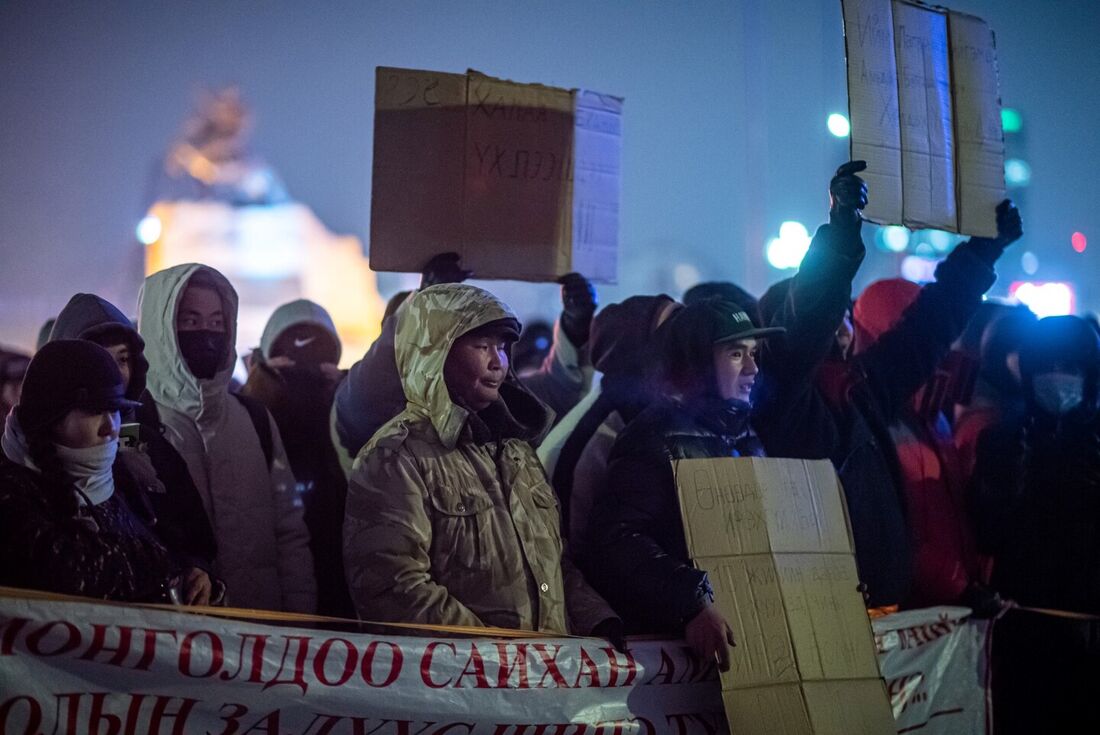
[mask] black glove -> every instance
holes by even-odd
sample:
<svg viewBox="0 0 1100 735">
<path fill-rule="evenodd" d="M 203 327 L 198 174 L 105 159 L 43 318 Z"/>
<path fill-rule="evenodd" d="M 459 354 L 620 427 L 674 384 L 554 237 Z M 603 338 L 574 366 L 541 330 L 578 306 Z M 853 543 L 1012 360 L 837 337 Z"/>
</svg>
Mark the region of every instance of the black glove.
<svg viewBox="0 0 1100 735">
<path fill-rule="evenodd" d="M 841 165 L 830 183 L 830 225 L 850 230 L 859 230 L 862 222 L 861 210 L 868 205 L 868 189 L 863 179 L 855 174 L 867 168 L 866 161 L 856 160 Z"/>
<path fill-rule="evenodd" d="M 562 287 L 561 293 L 563 309 L 560 321 L 562 329 L 572 344 L 579 348 L 586 344 L 589 337 L 592 320 L 598 304 L 597 295 L 594 287 L 586 278 L 577 273 L 571 273 L 561 277 L 558 281 Z"/>
<path fill-rule="evenodd" d="M 974 237 L 969 240 L 969 248 L 983 260 L 992 267 L 1003 253 L 1005 248 L 1023 237 L 1022 220 L 1018 209 L 1009 198 L 1001 202 L 996 208 L 997 236 L 993 238 Z"/>
<path fill-rule="evenodd" d="M 461 269 L 460 264 L 461 256 L 453 251 L 436 255 L 429 260 L 422 270 L 422 280 L 420 285 L 422 289 L 433 285 L 447 283 L 462 283 L 472 275 L 472 271 Z"/>
<path fill-rule="evenodd" d="M 1000 613 L 1006 602 L 996 591 L 978 582 L 972 582 L 964 592 L 960 601 L 964 605 L 971 608 L 974 617 L 980 619 L 986 619 L 995 617 Z"/>
<path fill-rule="evenodd" d="M 589 635 L 608 640 L 617 651 L 625 654 L 627 651 L 624 633 L 624 626 L 622 620 L 616 617 L 605 619 L 595 626 Z"/>
</svg>

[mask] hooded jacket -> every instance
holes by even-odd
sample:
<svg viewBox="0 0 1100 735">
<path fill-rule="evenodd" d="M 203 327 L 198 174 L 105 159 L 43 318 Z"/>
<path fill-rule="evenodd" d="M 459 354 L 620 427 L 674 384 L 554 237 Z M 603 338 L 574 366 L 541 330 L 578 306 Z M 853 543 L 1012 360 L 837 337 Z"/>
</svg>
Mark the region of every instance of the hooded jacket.
<svg viewBox="0 0 1100 735">
<path fill-rule="evenodd" d="M 592 391 L 594 397 L 583 401 L 563 418 L 538 449 L 538 455 L 553 482 L 572 544 L 574 530 L 585 526 L 596 496 L 605 486 L 607 460 L 614 438 L 625 423 L 632 419 L 654 399 L 652 363 L 647 357 L 653 346 L 653 328 L 660 312 L 675 303 L 669 296 L 630 296 L 621 303 L 607 305 L 593 320 L 589 349 L 593 365 L 601 375 L 599 386 Z M 577 472 L 583 456 L 585 472 Z"/>
<path fill-rule="evenodd" d="M 1100 392 L 1100 344 L 1092 327 L 1078 317 L 1052 317 L 1040 320 L 1021 349 L 1021 370 L 1027 407 L 1023 422 L 1003 421 L 987 430 L 979 439 L 973 486 L 981 546 L 994 556 L 993 584 L 1004 596 L 1025 605 L 1100 615 L 1100 410 L 1097 397 Z M 1051 415 L 1039 406 L 1034 397 L 1034 376 L 1055 369 L 1058 363 L 1074 366 L 1084 374 L 1084 399 L 1080 405 L 1062 417 Z"/>
<path fill-rule="evenodd" d="M 145 354 L 150 364 L 148 391 L 154 401 L 169 441 L 184 459 L 214 529 L 218 550 L 214 572 L 226 582 L 228 604 L 264 609 L 313 613 L 316 607 L 316 591 L 308 535 L 293 477 L 275 422 L 271 421 L 272 463 L 268 466 L 263 446 L 246 408 L 227 391 L 236 359 L 235 344 L 238 299 L 235 291 L 221 273 L 200 264 L 187 264 L 164 270 L 146 278 L 139 305 L 139 332 L 146 342 Z M 225 315 L 229 348 L 214 379 L 197 380 L 180 354 L 175 322 L 178 305 L 190 279 L 200 272 L 217 286 Z"/>
<path fill-rule="evenodd" d="M 275 310 L 264 329 L 259 350 L 253 355 L 248 378 L 240 394 L 258 401 L 268 409 L 278 426 L 304 507 L 304 519 L 310 533 L 310 543 L 318 588 L 319 613 L 341 617 L 354 617 L 354 609 L 347 591 L 342 554 L 342 529 L 347 488 L 347 481 L 329 432 L 329 417 L 337 385 L 313 365 L 276 369 L 268 364 L 277 341 L 291 328 L 306 325 L 318 328 L 301 341 L 328 339 L 322 351 L 337 361 L 341 351 L 339 338 L 330 315 L 319 304 L 303 299 L 280 306 Z M 316 343 L 303 345 L 312 350 Z"/>
<path fill-rule="evenodd" d="M 965 475 L 971 476 L 975 467 L 977 442 L 986 429 L 1007 422 L 1018 426 L 1022 423 L 1025 411 L 1024 395 L 1019 380 L 1009 369 L 1007 361 L 1009 355 L 1020 351 L 1022 343 L 1029 331 L 1034 328 L 1038 318 L 1025 306 L 1013 307 L 1001 307 L 1003 313 L 989 322 L 981 338 L 980 349 L 980 370 L 973 394 L 966 405 L 957 407 L 954 428 L 955 441 Z"/>
<path fill-rule="evenodd" d="M 890 427 L 921 386 L 927 382 L 971 317 L 995 278 L 992 266 L 1001 251 L 977 238 L 959 245 L 937 268 L 936 281 L 924 287 L 900 320 L 869 347 L 846 362 L 827 361 L 817 370 L 812 409 L 798 416 L 797 453 L 771 449 L 784 444 L 783 435 L 792 422 L 771 421 L 767 427 L 755 424 L 771 455 L 831 459 L 841 480 L 851 520 L 860 578 L 868 586 L 869 607 L 896 605 L 909 600 L 912 584 L 913 562 L 901 469 Z M 815 254 L 813 243 L 796 279 L 807 273 L 821 299 L 848 300 L 854 271 L 844 262 L 825 251 Z M 780 325 L 793 314 L 793 299 L 788 299 L 782 312 L 772 317 L 772 325 Z M 841 312 L 831 324 L 840 324 Z"/>
<path fill-rule="evenodd" d="M 613 615 L 563 554 L 556 500 L 530 443 L 546 429 L 549 411 L 517 384 L 504 382 L 498 402 L 474 415 L 453 402 L 443 376 L 444 364 L 456 339 L 468 332 L 500 319 L 518 320 L 504 304 L 485 291 L 466 285 L 443 284 L 414 293 L 397 314 L 396 359 L 407 400 L 406 409 L 380 429 L 356 459 L 350 482 L 344 531 L 344 556 L 350 590 L 360 617 L 371 620 L 480 626 L 585 634 Z"/>
<path fill-rule="evenodd" d="M 404 410 L 406 402 L 395 354 L 395 336 L 397 328 L 397 316 L 404 307 L 403 302 L 395 313 L 383 321 L 381 334 L 361 360 L 352 367 L 337 391 L 332 417 L 332 427 L 340 446 L 353 459 L 360 450 L 384 424 Z M 572 409 L 585 395 L 591 386 L 592 369 L 583 363 L 581 351 L 569 341 L 560 325 L 555 324 L 553 348 L 540 369 L 519 376 L 527 389 L 553 410 L 551 416 L 559 419 Z"/>
<path fill-rule="evenodd" d="M 918 411 L 915 400 L 910 400 L 897 411 L 888 428 L 896 457 L 910 534 L 913 564 L 912 589 L 903 601 L 909 608 L 962 603 L 972 584 L 979 581 L 981 566 L 973 531 L 966 507 L 966 483 L 960 458 L 955 446 L 950 425 L 940 410 Z M 898 324 L 906 310 L 921 296 L 921 287 L 901 279 L 888 279 L 871 284 L 858 299 L 853 311 L 856 334 L 856 361 L 873 349 L 874 344 Z"/>
<path fill-rule="evenodd" d="M 118 460 L 135 481 L 123 487 L 131 487 L 136 491 L 126 497 L 129 506 L 148 524 L 167 547 L 191 565 L 211 570 L 216 554 L 216 542 L 201 499 L 182 458 L 166 438 L 153 401 L 146 391 L 148 363 L 144 355 L 145 343 L 127 317 L 111 303 L 93 294 L 75 294 L 55 320 L 48 342 L 63 339 L 83 339 L 109 345 L 117 339 L 127 342 L 130 348 L 130 378 L 125 397 L 143 403 L 131 416 L 123 416 L 123 422 L 137 422 L 140 427 L 138 447 L 120 447 Z"/>
</svg>

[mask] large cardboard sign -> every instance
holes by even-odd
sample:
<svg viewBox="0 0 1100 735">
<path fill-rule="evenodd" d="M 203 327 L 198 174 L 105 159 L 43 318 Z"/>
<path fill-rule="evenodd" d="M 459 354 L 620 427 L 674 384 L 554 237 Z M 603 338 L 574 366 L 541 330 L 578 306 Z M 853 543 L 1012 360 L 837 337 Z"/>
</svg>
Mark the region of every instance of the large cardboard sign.
<svg viewBox="0 0 1100 735">
<path fill-rule="evenodd" d="M 863 216 L 877 223 L 936 229 L 988 237 L 996 235 L 995 207 L 1004 197 L 1004 145 L 1001 127 L 995 40 L 990 27 L 980 18 L 904 0 L 842 0 L 847 56 L 852 158 L 868 161 L 864 175 L 872 195 Z"/>
<path fill-rule="evenodd" d="M 615 282 L 617 269 L 622 99 L 586 90 L 568 90 L 534 84 L 521 84 L 470 71 L 466 75 L 379 67 L 376 73 L 376 86 L 370 260 L 374 270 L 416 272 L 436 253 L 457 252 L 475 277 L 547 281 L 575 270 L 598 282 Z"/>
<path fill-rule="evenodd" d="M 850 531 L 838 480 L 830 462 L 761 458 L 681 460 L 673 463 L 689 552 L 697 566 L 708 571 L 715 593 L 715 603 L 737 633 L 738 644 L 731 652 L 731 670 L 720 677 L 731 733 L 834 734 L 889 733 L 894 727 L 887 693 L 877 665 L 874 641 L 859 586 Z"/>
</svg>

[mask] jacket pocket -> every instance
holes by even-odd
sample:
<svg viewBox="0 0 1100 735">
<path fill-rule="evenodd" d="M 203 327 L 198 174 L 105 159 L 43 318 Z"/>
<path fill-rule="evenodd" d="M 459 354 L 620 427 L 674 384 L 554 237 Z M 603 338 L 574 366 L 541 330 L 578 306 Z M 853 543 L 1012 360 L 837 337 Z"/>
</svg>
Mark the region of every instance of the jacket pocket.
<svg viewBox="0 0 1100 735">
<path fill-rule="evenodd" d="M 491 568 L 491 520 L 493 501 L 488 495 L 445 487 L 429 495 L 433 511 L 433 535 L 432 546 L 433 566 L 438 562 L 447 567 L 452 563 L 469 570 L 485 571 Z"/>
</svg>

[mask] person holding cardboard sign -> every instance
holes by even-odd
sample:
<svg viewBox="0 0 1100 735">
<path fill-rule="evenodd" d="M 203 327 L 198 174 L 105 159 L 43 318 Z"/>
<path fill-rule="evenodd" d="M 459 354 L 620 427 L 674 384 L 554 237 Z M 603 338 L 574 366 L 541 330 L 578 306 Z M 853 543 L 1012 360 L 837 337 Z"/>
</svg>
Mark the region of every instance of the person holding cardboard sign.
<svg viewBox="0 0 1100 735">
<path fill-rule="evenodd" d="M 703 660 L 716 660 L 723 671 L 729 668 L 729 646 L 735 645 L 734 632 L 712 602 L 713 592 L 705 571 L 695 568 L 688 557 L 671 460 L 763 455 L 763 448 L 750 426 L 752 390 L 758 372 L 756 362 L 758 341 L 781 334 L 783 329 L 756 328 L 747 314 L 734 305 L 719 301 L 705 301 L 682 308 L 659 328 L 662 397 L 639 414 L 618 437 L 610 457 L 607 489 L 596 501 L 590 524 L 597 531 L 582 566 L 597 590 L 607 598 L 622 617 L 628 632 L 681 634 Z"/>
</svg>

